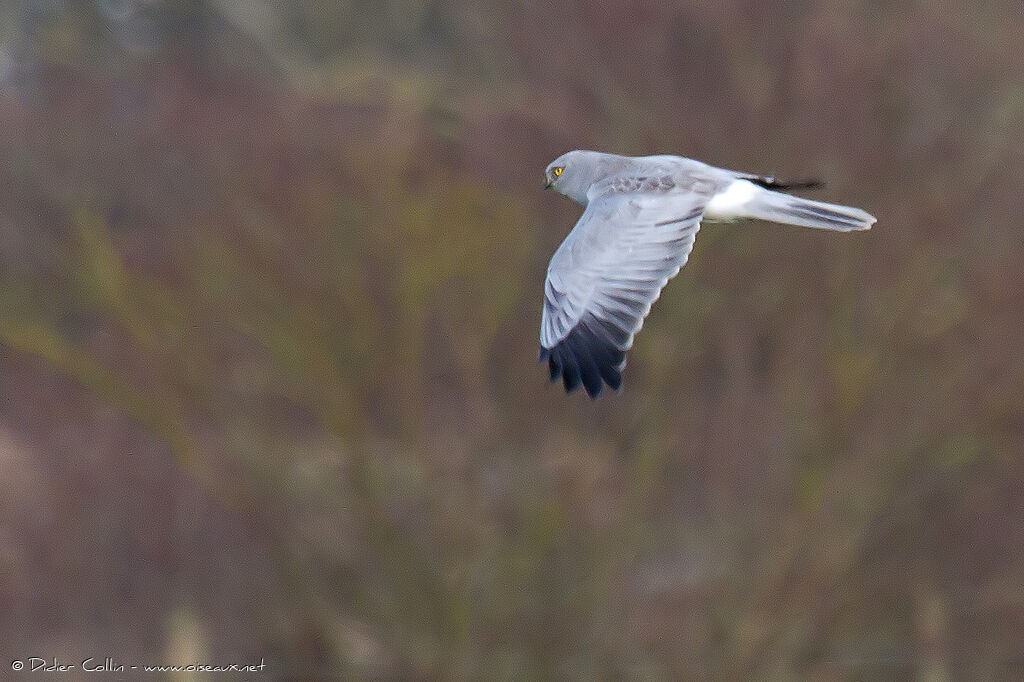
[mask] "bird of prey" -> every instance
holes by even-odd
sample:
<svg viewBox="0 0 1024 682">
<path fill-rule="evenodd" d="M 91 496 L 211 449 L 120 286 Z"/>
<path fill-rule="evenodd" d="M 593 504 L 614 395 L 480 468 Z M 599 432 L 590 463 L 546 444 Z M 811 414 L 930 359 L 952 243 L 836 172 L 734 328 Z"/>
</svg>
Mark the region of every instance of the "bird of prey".
<svg viewBox="0 0 1024 682">
<path fill-rule="evenodd" d="M 686 262 L 702 220 L 732 220 L 749 218 L 838 231 L 868 230 L 877 220 L 863 210 L 797 197 L 777 191 L 811 186 L 816 183 L 783 184 L 770 178 L 715 167 L 687 158 L 671 155 L 632 157 L 577 149 L 560 156 L 545 168 L 545 188 L 552 188 L 585 207 L 580 219 L 553 255 L 547 271 L 540 335 L 539 361 L 548 360 L 551 381 L 561 378 L 568 393 L 582 385 L 592 399 L 600 394 L 605 383 L 619 391 L 626 354 L 651 307 L 665 285 Z"/>
</svg>

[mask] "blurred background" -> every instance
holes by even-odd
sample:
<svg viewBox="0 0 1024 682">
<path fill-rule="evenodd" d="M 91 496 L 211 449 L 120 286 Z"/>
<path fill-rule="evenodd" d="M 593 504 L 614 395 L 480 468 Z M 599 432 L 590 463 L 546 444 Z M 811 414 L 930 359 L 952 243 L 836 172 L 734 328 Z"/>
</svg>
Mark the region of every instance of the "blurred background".
<svg viewBox="0 0 1024 682">
<path fill-rule="evenodd" d="M 823 679 L 1011 680 L 1024 678 L 1024 97 L 1024 16 L 1015 2 L 732 2 L 363 0 L 14 0 L 0 5 L 0 589 L 4 670 L 14 658 L 114 657 L 115 663 L 265 663 L 269 679 Z M 688 265 L 667 288 L 632 350 L 622 395 L 566 396 L 535 362 L 545 264 L 581 209 L 540 186 L 547 162 L 578 146 L 630 154 L 679 153 L 732 169 L 828 181 L 819 198 L 864 207 L 879 218 L 872 232 L 844 235 L 759 223 L 704 226 Z"/>
</svg>

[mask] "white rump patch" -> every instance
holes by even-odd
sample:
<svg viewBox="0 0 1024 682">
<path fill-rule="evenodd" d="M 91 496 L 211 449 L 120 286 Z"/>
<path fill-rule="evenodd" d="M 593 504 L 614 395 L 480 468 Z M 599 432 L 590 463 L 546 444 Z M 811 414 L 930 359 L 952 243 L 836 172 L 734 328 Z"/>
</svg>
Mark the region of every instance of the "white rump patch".
<svg viewBox="0 0 1024 682">
<path fill-rule="evenodd" d="M 704 213 L 705 217 L 711 219 L 730 219 L 744 217 L 749 215 L 743 210 L 762 188 L 746 180 L 739 179 L 733 182 L 723 190 L 714 195 L 706 205 Z"/>
</svg>

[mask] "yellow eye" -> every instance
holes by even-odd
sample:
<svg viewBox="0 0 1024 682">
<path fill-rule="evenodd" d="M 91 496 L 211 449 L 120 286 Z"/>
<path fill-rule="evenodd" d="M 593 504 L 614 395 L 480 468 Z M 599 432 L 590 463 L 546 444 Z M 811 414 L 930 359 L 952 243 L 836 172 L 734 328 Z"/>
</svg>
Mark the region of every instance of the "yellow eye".
<svg viewBox="0 0 1024 682">
<path fill-rule="evenodd" d="M 564 169 L 564 168 L 560 166 L 552 168 L 552 171 L 555 176 L 557 176 L 561 175 Z"/>
</svg>

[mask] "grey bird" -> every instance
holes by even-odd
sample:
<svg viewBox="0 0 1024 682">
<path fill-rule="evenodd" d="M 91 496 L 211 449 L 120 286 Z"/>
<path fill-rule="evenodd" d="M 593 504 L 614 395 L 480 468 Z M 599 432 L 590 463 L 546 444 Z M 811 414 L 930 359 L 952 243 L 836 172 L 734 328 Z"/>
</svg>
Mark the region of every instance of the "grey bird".
<svg viewBox="0 0 1024 682">
<path fill-rule="evenodd" d="M 778 183 L 772 178 L 714 167 L 692 159 L 670 155 L 633 157 L 576 149 L 556 158 L 545 170 L 545 188 L 552 188 L 586 207 L 577 223 L 553 255 L 547 271 L 540 335 L 539 361 L 548 360 L 551 382 L 561 378 L 568 393 L 582 385 L 592 399 L 601 394 L 604 383 L 620 391 L 626 354 L 663 287 L 685 265 L 702 219 L 727 221 L 749 218 L 844 232 L 869 229 L 877 219 L 860 209 L 796 197 L 776 190 L 809 187 L 817 183 Z"/>
</svg>

